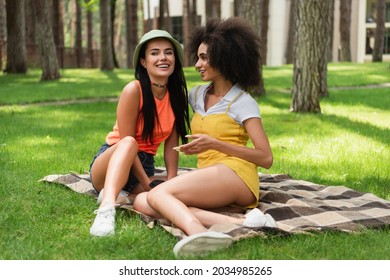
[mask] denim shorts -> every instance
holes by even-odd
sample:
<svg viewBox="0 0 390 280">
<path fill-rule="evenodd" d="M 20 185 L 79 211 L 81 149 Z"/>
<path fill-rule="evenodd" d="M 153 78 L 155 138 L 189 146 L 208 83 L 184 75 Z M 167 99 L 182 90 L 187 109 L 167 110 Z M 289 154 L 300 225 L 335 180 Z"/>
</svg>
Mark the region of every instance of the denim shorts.
<svg viewBox="0 0 390 280">
<path fill-rule="evenodd" d="M 149 178 L 155 174 L 154 156 L 151 154 L 144 152 L 141 151 L 137 153 L 145 172 Z M 136 178 L 133 173 L 131 169 L 130 172 L 129 177 L 127 182 L 123 188 L 126 191 L 131 192 L 139 182 L 137 178 Z M 91 174 L 91 169 L 93 164 L 98 156 L 100 155 L 110 147 L 111 146 L 106 143 L 104 143 L 100 148 L 97 153 L 94 157 L 90 165 L 90 172 Z"/>
</svg>

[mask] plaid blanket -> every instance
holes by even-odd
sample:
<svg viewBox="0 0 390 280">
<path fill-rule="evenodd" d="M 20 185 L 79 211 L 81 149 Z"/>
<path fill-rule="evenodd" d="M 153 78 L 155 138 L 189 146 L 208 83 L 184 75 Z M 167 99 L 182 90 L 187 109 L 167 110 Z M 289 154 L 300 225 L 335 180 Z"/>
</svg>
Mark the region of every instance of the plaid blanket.
<svg viewBox="0 0 390 280">
<path fill-rule="evenodd" d="M 379 228 L 390 224 L 390 201 L 382 199 L 370 193 L 362 193 L 343 186 L 325 186 L 306 181 L 296 180 L 285 174 L 259 174 L 260 189 L 259 208 L 265 213 L 269 213 L 277 222 L 279 228 L 265 228 L 253 229 L 238 225 L 226 224 L 212 225 L 212 230 L 226 233 L 230 235 L 236 240 L 253 236 L 262 236 L 266 237 L 267 233 L 274 232 L 284 234 L 315 232 L 329 230 L 352 232 L 370 228 Z M 70 173 L 62 175 L 55 174 L 46 176 L 39 181 L 64 185 L 76 192 L 97 197 L 97 193 L 92 186 L 88 174 L 80 174 Z M 179 229 L 174 227 L 164 219 L 158 220 L 132 210 L 132 201 L 129 199 L 121 202 L 120 208 L 131 211 L 140 215 L 150 228 L 157 224 L 181 240 L 186 235 Z M 156 175 L 164 176 L 165 172 L 164 168 L 157 168 Z M 179 175 L 186 172 L 191 172 L 191 169 L 180 168 Z M 223 214 L 240 216 L 244 214 L 230 213 Z"/>
</svg>

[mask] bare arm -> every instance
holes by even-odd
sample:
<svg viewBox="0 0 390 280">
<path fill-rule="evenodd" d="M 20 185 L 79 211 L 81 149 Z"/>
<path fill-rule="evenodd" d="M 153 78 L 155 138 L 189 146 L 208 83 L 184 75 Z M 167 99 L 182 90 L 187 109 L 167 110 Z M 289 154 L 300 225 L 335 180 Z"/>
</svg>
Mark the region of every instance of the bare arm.
<svg viewBox="0 0 390 280">
<path fill-rule="evenodd" d="M 174 128 L 170 136 L 165 140 L 164 147 L 164 159 L 167 172 L 167 179 L 170 179 L 176 176 L 177 176 L 178 166 L 178 153 L 172 148 L 176 146 L 177 146 L 179 141 L 177 132 L 175 128 Z"/>
<path fill-rule="evenodd" d="M 122 92 L 118 103 L 117 112 L 117 118 L 119 133 L 121 139 L 127 136 L 135 137 L 137 121 L 139 116 L 139 109 L 140 97 L 141 93 L 139 88 L 136 82 L 132 82 L 125 86 Z M 149 190 L 149 184 L 150 180 L 145 172 L 141 163 L 138 157 L 136 157 L 132 167 L 133 172 L 145 190 Z"/>
<path fill-rule="evenodd" d="M 205 151 L 209 149 L 213 149 L 232 156 L 238 157 L 253 163 L 259 166 L 267 169 L 271 167 L 273 162 L 273 157 L 268 138 L 263 128 L 262 123 L 260 118 L 251 118 L 244 121 L 244 125 L 253 144 L 254 148 L 239 146 L 224 142 L 204 134 L 189 135 L 188 138 L 193 139 L 190 143 L 180 146 L 180 150 L 186 154 L 197 154 Z"/>
</svg>

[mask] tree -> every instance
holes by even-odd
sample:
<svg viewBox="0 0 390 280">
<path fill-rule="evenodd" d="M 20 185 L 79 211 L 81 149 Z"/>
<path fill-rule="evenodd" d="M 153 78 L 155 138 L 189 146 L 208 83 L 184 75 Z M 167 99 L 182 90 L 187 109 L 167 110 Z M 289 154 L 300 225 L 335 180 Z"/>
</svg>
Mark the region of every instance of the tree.
<svg viewBox="0 0 390 280">
<path fill-rule="evenodd" d="M 64 68 L 64 45 L 65 47 L 64 40 L 64 23 L 63 14 L 64 12 L 63 1 L 59 0 L 53 0 L 53 32 L 54 40 L 57 52 L 59 63 L 60 68 Z"/>
<path fill-rule="evenodd" d="M 292 64 L 294 59 L 294 46 L 296 30 L 295 28 L 296 14 L 296 6 L 298 3 L 298 1 L 291 1 L 290 4 L 289 24 L 288 37 L 288 41 L 286 51 L 286 63 L 288 64 Z"/>
<path fill-rule="evenodd" d="M 335 0 L 328 0 L 329 2 L 329 10 L 330 14 L 328 18 L 329 23 L 329 32 L 328 37 L 329 35 L 328 47 L 328 51 L 327 49 L 328 54 L 327 57 L 328 57 L 327 61 L 329 62 L 333 61 L 333 41 L 334 23 L 334 12 Z"/>
<path fill-rule="evenodd" d="M 79 1 L 76 1 L 76 36 L 75 40 L 76 44 L 75 43 L 76 60 L 76 64 L 77 68 L 81 68 L 82 66 L 83 55 L 82 54 L 82 9 Z"/>
<path fill-rule="evenodd" d="M 260 34 L 261 38 L 261 55 L 262 63 L 266 62 L 267 54 L 268 35 L 268 31 L 269 7 L 269 1 L 271 0 L 262 0 L 261 3 L 261 13 L 260 11 L 261 19 L 261 30 Z"/>
<path fill-rule="evenodd" d="M 111 47 L 113 60 L 114 66 L 115 68 L 119 68 L 119 65 L 116 57 L 115 46 L 115 40 L 114 36 L 115 32 L 115 28 L 116 10 L 116 0 L 111 0 L 110 3 L 111 7 L 110 8 L 111 14 L 110 18 L 111 22 Z"/>
<path fill-rule="evenodd" d="M 93 34 L 94 36 L 93 27 L 93 12 L 94 2 L 89 0 L 84 0 L 85 2 L 85 6 L 87 14 L 87 51 L 89 62 L 91 67 L 95 67 L 95 62 L 93 50 Z"/>
<path fill-rule="evenodd" d="M 136 65 L 133 65 L 133 54 L 138 41 L 138 27 L 137 29 L 138 23 L 138 19 L 137 15 L 138 7 L 138 1 L 136 0 L 126 0 L 126 26 L 127 58 L 127 66 L 128 68 L 132 68 Z"/>
<path fill-rule="evenodd" d="M 25 0 L 25 14 L 26 36 L 26 49 L 28 61 L 28 65 L 30 62 L 29 54 L 36 54 L 38 53 L 37 49 L 38 49 L 36 38 L 35 23 L 35 18 L 33 6 L 33 1 L 35 0 Z M 36 65 L 36 61 L 32 61 L 32 65 Z M 35 58 L 35 55 L 31 56 Z"/>
<path fill-rule="evenodd" d="M 221 17 L 221 0 L 207 0 L 205 4 L 206 6 L 206 20 L 210 18 Z"/>
<path fill-rule="evenodd" d="M 169 14 L 169 9 L 168 0 L 159 0 L 159 15 L 157 24 L 157 28 L 167 30 L 170 34 L 172 31 L 172 27 Z"/>
<path fill-rule="evenodd" d="M 197 18 L 197 0 L 192 0 L 192 2 L 190 12 L 191 22 L 191 26 L 194 26 L 192 27 L 199 25 L 200 23 Z"/>
<path fill-rule="evenodd" d="M 327 94 L 327 84 L 326 80 L 327 70 L 327 55 L 326 48 L 328 44 L 329 23 L 328 19 L 329 15 L 329 2 L 321 0 L 314 0 L 310 1 L 299 1 L 296 8 L 296 19 L 295 24 L 296 32 L 295 41 L 293 78 L 292 97 L 291 111 L 296 112 L 306 112 L 321 113 L 320 102 L 320 96 Z"/>
<path fill-rule="evenodd" d="M 0 0 L 0 72 L 3 68 L 3 58 L 5 55 L 5 53 L 3 51 L 3 47 L 5 46 L 6 42 L 6 21 L 5 4 L 5 0 Z"/>
<path fill-rule="evenodd" d="M 14 1 L 16 0 L 6 0 L 6 10 L 7 32 L 7 62 L 6 67 L 4 71 L 10 73 L 26 73 L 27 71 L 26 39 L 25 26 L 25 0 Z"/>
<path fill-rule="evenodd" d="M 386 0 L 379 0 L 377 1 L 376 10 L 376 23 L 375 36 L 373 52 L 373 57 L 372 61 L 375 62 L 382 62 L 383 60 L 384 39 L 385 35 L 386 10 Z"/>
<path fill-rule="evenodd" d="M 182 29 L 183 37 L 183 41 L 184 49 L 187 45 L 189 40 L 190 28 L 191 20 L 189 15 L 190 13 L 190 5 L 189 0 L 184 0 L 182 1 L 183 9 L 183 21 Z M 184 59 L 183 66 L 189 66 L 190 64 L 190 59 L 185 50 L 184 55 Z"/>
<path fill-rule="evenodd" d="M 264 0 L 259 1 L 257 0 L 241 0 L 239 6 L 235 6 L 238 8 L 237 15 L 247 19 L 251 22 L 259 37 L 260 43 L 262 37 L 262 28 L 263 8 Z M 255 96 L 260 96 L 265 94 L 265 90 L 264 83 L 262 76 L 262 57 L 260 54 L 260 74 L 261 76 L 260 83 L 258 86 L 251 89 L 251 93 Z M 261 55 L 263 46 L 260 44 L 259 51 Z"/>
<path fill-rule="evenodd" d="M 331 58 L 332 53 L 333 35 L 333 22 L 334 16 L 333 18 L 334 10 L 334 1 L 332 0 L 327 0 L 329 1 L 325 1 L 327 5 L 327 7 L 325 7 L 327 11 L 327 24 L 325 28 L 324 26 L 324 32 L 326 32 L 323 40 L 325 45 L 324 47 L 325 47 L 324 59 L 320 60 L 321 73 L 320 84 L 320 97 L 328 97 L 329 93 L 327 85 L 327 66 L 328 62 Z"/>
<path fill-rule="evenodd" d="M 150 0 L 146 0 L 147 6 L 147 20 L 145 26 L 145 32 L 147 32 L 151 30 L 152 28 L 152 23 L 150 9 Z M 140 8 L 141 10 L 141 7 Z"/>
<path fill-rule="evenodd" d="M 351 1 L 353 0 L 340 0 L 340 55 L 339 60 L 342 61 L 351 61 L 351 47 L 350 43 L 351 11 Z"/>
<path fill-rule="evenodd" d="M 101 46 L 100 50 L 101 60 L 101 67 L 100 65 L 101 70 L 107 70 L 112 71 L 114 68 L 114 62 L 112 46 L 112 39 L 111 16 L 111 7 L 110 0 L 100 0 L 99 4 L 100 20 L 100 36 Z"/>
<path fill-rule="evenodd" d="M 53 36 L 51 18 L 52 14 L 51 5 L 50 1 L 42 0 L 35 0 L 33 4 L 37 27 L 36 29 L 38 37 L 38 44 L 40 52 L 41 58 L 42 72 L 41 79 L 42 81 L 49 80 L 59 79 L 60 77 L 59 69 L 56 50 Z"/>
</svg>

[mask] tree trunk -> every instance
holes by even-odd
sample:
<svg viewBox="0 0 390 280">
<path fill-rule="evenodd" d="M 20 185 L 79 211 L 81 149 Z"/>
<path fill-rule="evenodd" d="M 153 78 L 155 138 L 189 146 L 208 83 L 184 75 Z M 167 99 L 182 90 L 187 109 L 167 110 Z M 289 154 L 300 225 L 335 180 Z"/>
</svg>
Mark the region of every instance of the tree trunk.
<svg viewBox="0 0 390 280">
<path fill-rule="evenodd" d="M 191 26 L 194 27 L 200 25 L 200 22 L 198 22 L 197 15 L 197 2 L 196 0 L 192 0 L 191 9 L 190 8 L 191 20 Z"/>
<path fill-rule="evenodd" d="M 261 22 L 260 20 L 261 28 L 261 34 L 260 32 L 261 38 L 261 57 L 262 61 L 261 65 L 266 62 L 267 56 L 268 33 L 269 25 L 268 27 L 269 11 L 269 1 L 271 0 L 262 0 L 261 5 L 261 14 L 260 12 L 261 18 Z"/>
<path fill-rule="evenodd" d="M 7 62 L 5 72 L 12 73 L 26 73 L 27 71 L 26 39 L 25 26 L 25 0 L 14 1 L 16 0 L 7 0 L 6 3 L 7 34 Z"/>
<path fill-rule="evenodd" d="M 111 46 L 113 60 L 114 66 L 115 68 L 119 68 L 119 65 L 116 56 L 115 42 L 114 37 L 115 31 L 116 7 L 116 0 L 111 0 L 110 3 L 111 7 L 110 8 L 111 14 L 110 18 L 111 22 L 111 42 L 112 48 Z"/>
<path fill-rule="evenodd" d="M 114 68 L 114 63 L 112 46 L 112 42 L 111 13 L 111 9 L 110 0 L 100 0 L 99 4 L 100 20 L 100 36 L 101 46 L 100 50 L 101 62 L 101 67 L 100 65 L 101 70 L 105 70 L 112 71 Z"/>
<path fill-rule="evenodd" d="M 146 23 L 144 27 L 144 31 L 145 33 L 151 30 L 152 28 L 152 22 L 150 10 L 151 6 L 150 4 L 150 0 L 146 0 L 147 6 L 147 18 Z M 140 6 L 140 10 L 143 10 L 143 8 L 141 4 Z"/>
<path fill-rule="evenodd" d="M 26 46 L 27 64 L 31 63 L 31 64 L 35 65 L 36 61 L 30 58 L 31 54 L 31 57 L 35 57 L 35 54 L 38 54 L 38 50 L 36 38 L 36 23 L 33 6 L 34 4 L 34 0 L 25 0 L 25 14 L 26 36 Z"/>
<path fill-rule="evenodd" d="M 78 0 L 74 0 L 69 2 L 68 2 L 70 6 L 69 9 L 70 16 L 68 32 L 69 32 L 69 47 L 71 48 L 75 48 L 76 28 L 76 19 L 75 14 L 77 13 L 76 10 L 76 1 Z"/>
<path fill-rule="evenodd" d="M 63 1 L 59 0 L 53 0 L 53 32 L 54 40 L 56 47 L 59 63 L 60 68 L 64 68 L 64 23 L 63 14 L 64 12 Z"/>
<path fill-rule="evenodd" d="M 42 81 L 49 80 L 59 79 L 60 77 L 59 69 L 56 51 L 52 29 L 51 17 L 52 17 L 51 11 L 52 13 L 50 2 L 45 0 L 34 0 L 34 9 L 37 26 L 36 30 L 38 35 L 38 44 L 40 52 L 41 58 L 42 72 L 41 79 Z"/>
<path fill-rule="evenodd" d="M 240 1 L 240 5 L 238 8 L 237 15 L 246 19 L 251 22 L 259 37 L 260 41 L 262 37 L 262 23 L 264 3 L 265 0 L 244 0 Z M 258 86 L 251 89 L 251 93 L 255 96 L 265 95 L 265 90 L 264 83 L 262 75 L 262 57 L 260 54 L 260 74 L 261 76 L 260 83 Z M 261 44 L 259 51 L 261 55 L 263 47 Z"/>
<path fill-rule="evenodd" d="M 353 0 L 340 0 L 340 54 L 339 61 L 346 61 L 350 62 L 351 60 L 351 49 L 350 40 L 351 18 L 351 1 Z"/>
<path fill-rule="evenodd" d="M 170 17 L 170 14 L 168 0 L 165 0 L 166 4 L 165 5 L 165 25 L 164 29 L 167 30 L 172 36 L 173 31 L 172 26 L 172 21 Z"/>
<path fill-rule="evenodd" d="M 288 41 L 286 51 L 286 63 L 288 64 L 292 64 L 294 60 L 294 46 L 296 30 L 295 28 L 296 14 L 296 7 L 298 3 L 298 1 L 297 1 L 292 0 L 290 6 L 289 24 L 288 37 Z"/>
<path fill-rule="evenodd" d="M 93 45 L 93 37 L 94 33 L 93 30 L 93 10 L 89 7 L 87 7 L 87 51 L 90 64 L 90 67 L 93 68 L 95 67 L 95 60 L 93 50 L 94 46 Z M 90 0 L 85 0 L 86 2 Z"/>
<path fill-rule="evenodd" d="M 330 14 L 328 18 L 329 23 L 329 37 L 327 53 L 327 61 L 329 62 L 333 61 L 333 41 L 334 23 L 334 12 L 335 0 L 328 0 L 329 2 L 329 10 Z"/>
<path fill-rule="evenodd" d="M 138 20 L 137 15 L 138 7 L 137 0 L 126 0 L 126 30 L 127 52 L 127 67 L 130 68 L 135 68 L 135 66 L 133 60 L 133 54 L 135 50 L 135 48 L 138 42 L 138 33 L 137 35 L 138 30 L 137 28 L 138 24 Z"/>
<path fill-rule="evenodd" d="M 217 17 L 217 18 L 221 17 L 221 0 L 207 0 L 205 1 L 206 9 L 206 20 L 210 18 L 214 18 Z"/>
<path fill-rule="evenodd" d="M 163 29 L 168 31 L 168 25 L 169 17 L 167 17 L 168 5 L 168 1 L 166 0 L 159 0 L 159 11 L 157 27 L 159 29 Z M 168 13 L 169 15 L 169 12 Z"/>
<path fill-rule="evenodd" d="M 183 9 L 183 28 L 182 26 L 183 39 L 182 37 L 184 48 L 188 45 L 188 40 L 190 32 L 190 21 L 191 21 L 189 16 L 190 6 L 189 0 L 184 0 L 182 1 Z M 185 67 L 190 66 L 190 59 L 185 50 L 184 53 L 184 59 L 183 66 Z"/>
<path fill-rule="evenodd" d="M 329 15 L 328 2 L 321 0 L 314 0 L 310 1 L 299 1 L 297 6 L 295 27 L 296 27 L 294 62 L 292 100 L 291 111 L 296 112 L 304 112 L 321 113 L 320 102 L 320 96 L 325 95 L 323 91 L 327 91 L 327 84 L 324 75 L 326 78 L 327 70 L 326 64 L 327 60 L 326 47 L 328 44 L 329 21 L 328 20 Z"/>
<path fill-rule="evenodd" d="M 6 15 L 5 0 L 0 0 L 0 71 L 2 71 L 3 67 L 3 60 L 5 57 L 5 53 L 3 48 L 5 47 L 6 41 Z"/>
<path fill-rule="evenodd" d="M 377 16 L 376 17 L 376 21 L 375 38 L 373 52 L 373 57 L 372 61 L 375 62 L 382 62 L 383 60 L 384 39 L 385 33 L 386 11 L 386 1 L 384 0 L 379 0 L 377 1 L 376 12 Z"/>
<path fill-rule="evenodd" d="M 328 15 L 326 19 L 327 20 L 326 25 L 324 28 L 325 35 L 324 40 L 325 47 L 323 60 L 321 62 L 321 77 L 320 82 L 321 80 L 320 89 L 320 97 L 327 97 L 329 96 L 329 92 L 327 86 L 327 65 L 329 61 L 331 58 L 332 53 L 333 33 L 333 24 L 334 4 L 334 0 L 327 0 L 329 1 L 325 1 L 327 5 L 326 10 Z"/>
<path fill-rule="evenodd" d="M 76 64 L 77 68 L 81 68 L 82 66 L 83 61 L 82 48 L 82 10 L 79 1 L 76 1 L 76 36 L 75 40 L 76 44 L 75 43 L 76 60 Z"/>
</svg>

